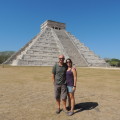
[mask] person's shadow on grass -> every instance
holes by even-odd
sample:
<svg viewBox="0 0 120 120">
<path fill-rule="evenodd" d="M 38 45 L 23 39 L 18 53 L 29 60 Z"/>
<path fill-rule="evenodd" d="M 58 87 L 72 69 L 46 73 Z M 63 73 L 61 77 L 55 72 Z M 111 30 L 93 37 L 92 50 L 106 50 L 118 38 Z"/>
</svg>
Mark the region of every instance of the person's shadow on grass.
<svg viewBox="0 0 120 120">
<path fill-rule="evenodd" d="M 83 103 L 79 103 L 75 105 L 75 109 L 73 110 L 77 110 L 73 113 L 76 113 L 81 112 L 85 110 L 89 110 L 93 109 L 98 106 L 98 103 L 96 102 L 85 102 Z"/>
</svg>

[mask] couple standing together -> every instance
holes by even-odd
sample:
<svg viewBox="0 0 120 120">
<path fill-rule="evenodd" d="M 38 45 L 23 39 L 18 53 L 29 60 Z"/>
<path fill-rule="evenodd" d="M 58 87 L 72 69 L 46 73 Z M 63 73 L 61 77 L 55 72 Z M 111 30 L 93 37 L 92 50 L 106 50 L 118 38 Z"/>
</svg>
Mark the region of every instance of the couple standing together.
<svg viewBox="0 0 120 120">
<path fill-rule="evenodd" d="M 57 109 L 56 112 L 58 115 L 61 111 L 60 106 L 60 102 L 62 98 L 63 108 L 63 110 L 66 114 L 70 116 L 74 114 L 74 110 L 75 102 L 74 93 L 76 89 L 77 76 L 77 72 L 75 68 L 72 67 L 72 63 L 71 59 L 67 59 L 65 64 L 64 62 L 65 58 L 64 55 L 60 55 L 59 58 L 59 62 L 54 65 L 52 71 L 52 76 L 54 87 L 55 93 L 55 97 L 57 105 Z M 67 95 L 68 97 L 68 106 L 66 109 L 66 105 Z"/>
</svg>

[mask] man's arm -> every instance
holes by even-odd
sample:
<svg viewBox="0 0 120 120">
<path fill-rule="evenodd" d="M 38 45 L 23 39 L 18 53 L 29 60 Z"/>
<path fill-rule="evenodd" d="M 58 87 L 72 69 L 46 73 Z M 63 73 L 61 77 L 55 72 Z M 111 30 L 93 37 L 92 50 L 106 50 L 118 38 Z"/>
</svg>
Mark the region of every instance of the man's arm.
<svg viewBox="0 0 120 120">
<path fill-rule="evenodd" d="M 52 77 L 53 85 L 55 83 L 55 79 L 56 69 L 56 64 L 55 64 L 52 69 Z"/>
<path fill-rule="evenodd" d="M 55 76 L 52 72 L 52 79 L 54 85 L 55 80 Z"/>
</svg>

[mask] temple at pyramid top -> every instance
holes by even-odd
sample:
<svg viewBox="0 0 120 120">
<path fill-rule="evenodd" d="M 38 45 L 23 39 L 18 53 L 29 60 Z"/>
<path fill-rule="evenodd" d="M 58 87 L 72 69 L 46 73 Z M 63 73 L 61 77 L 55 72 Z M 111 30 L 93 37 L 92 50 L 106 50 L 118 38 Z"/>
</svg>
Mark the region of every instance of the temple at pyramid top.
<svg viewBox="0 0 120 120">
<path fill-rule="evenodd" d="M 44 22 L 41 26 L 41 30 L 43 30 L 47 28 L 48 27 L 59 30 L 63 29 L 67 28 L 66 27 L 65 23 L 62 23 L 50 20 L 48 20 Z"/>
<path fill-rule="evenodd" d="M 64 54 L 65 58 L 71 58 L 73 62 L 74 65 L 79 66 L 87 67 L 92 66 L 97 67 L 104 66 L 108 66 L 104 59 L 101 58 L 92 51 L 82 43 L 73 35 L 69 32 L 66 31 L 66 27 L 65 23 L 58 22 L 50 20 L 46 20 L 41 26 L 41 31 L 31 40 L 18 51 L 5 62 L 5 64 L 8 64 L 16 66 L 52 66 L 56 63 L 54 62 L 58 62 L 58 57 L 60 54 Z"/>
</svg>

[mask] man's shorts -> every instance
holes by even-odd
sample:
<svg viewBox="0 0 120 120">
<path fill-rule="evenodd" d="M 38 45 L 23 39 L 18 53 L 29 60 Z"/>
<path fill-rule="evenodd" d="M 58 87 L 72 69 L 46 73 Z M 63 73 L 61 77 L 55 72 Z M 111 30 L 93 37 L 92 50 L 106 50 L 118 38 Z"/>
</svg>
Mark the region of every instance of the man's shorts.
<svg viewBox="0 0 120 120">
<path fill-rule="evenodd" d="M 56 87 L 54 87 L 55 93 L 55 97 L 56 99 L 60 99 L 61 98 L 63 100 L 67 99 L 67 86 L 65 84 L 61 85 L 55 85 L 57 84 L 53 85 Z"/>
</svg>

